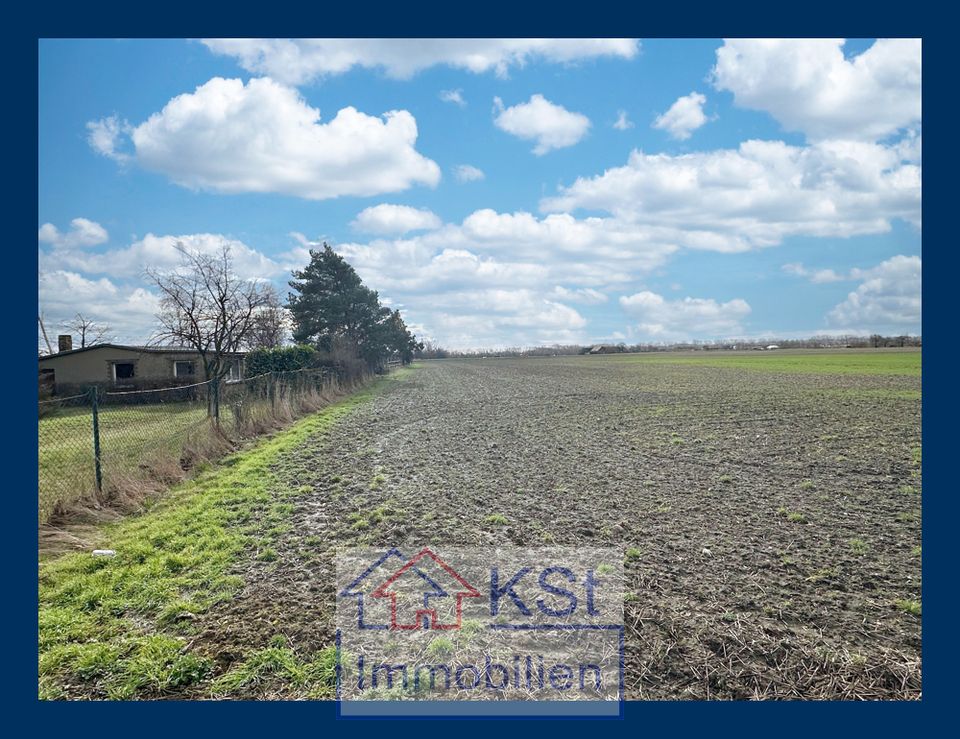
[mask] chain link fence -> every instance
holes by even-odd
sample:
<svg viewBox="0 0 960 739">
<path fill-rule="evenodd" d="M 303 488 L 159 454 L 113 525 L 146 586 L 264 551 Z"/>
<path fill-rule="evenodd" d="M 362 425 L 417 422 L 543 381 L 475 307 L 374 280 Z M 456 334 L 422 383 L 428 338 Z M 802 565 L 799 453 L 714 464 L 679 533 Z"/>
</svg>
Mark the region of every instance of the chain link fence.
<svg viewBox="0 0 960 739">
<path fill-rule="evenodd" d="M 93 505 L 142 498 L 144 489 L 159 482 L 168 484 L 182 478 L 184 472 L 199 462 L 215 458 L 232 449 L 237 441 L 258 435 L 325 406 L 362 378 L 344 381 L 332 367 L 285 372 L 269 373 L 235 381 L 215 380 L 190 385 L 148 390 L 115 391 L 93 386 L 84 393 L 39 401 L 39 519 L 42 524 L 80 502 Z"/>
</svg>

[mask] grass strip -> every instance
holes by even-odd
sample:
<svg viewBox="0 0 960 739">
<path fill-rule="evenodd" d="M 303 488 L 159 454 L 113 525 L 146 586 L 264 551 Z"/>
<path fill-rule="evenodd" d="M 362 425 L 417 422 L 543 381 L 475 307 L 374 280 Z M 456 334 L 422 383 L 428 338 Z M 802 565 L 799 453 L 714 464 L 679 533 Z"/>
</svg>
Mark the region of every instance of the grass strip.
<svg viewBox="0 0 960 739">
<path fill-rule="evenodd" d="M 242 579 L 229 572 L 238 561 L 270 550 L 277 534 L 294 509 L 290 499 L 299 492 L 282 490 L 271 469 L 282 455 L 330 428 L 333 423 L 409 372 L 403 369 L 306 418 L 248 450 L 226 457 L 219 466 L 175 487 L 146 514 L 105 527 L 100 545 L 117 551 L 116 557 L 92 557 L 90 553 L 69 554 L 39 565 L 39 698 L 44 699 L 81 698 L 134 699 L 177 694 L 214 675 L 213 660 L 188 648 L 189 638 L 196 630 L 194 617 L 233 597 L 243 585 Z M 274 645 L 262 655 L 253 655 L 241 671 L 226 675 L 214 684 L 218 694 L 245 685 L 272 670 L 285 670 L 301 682 L 315 680 L 320 688 L 330 685 L 329 654 L 303 664 L 285 645 Z"/>
</svg>

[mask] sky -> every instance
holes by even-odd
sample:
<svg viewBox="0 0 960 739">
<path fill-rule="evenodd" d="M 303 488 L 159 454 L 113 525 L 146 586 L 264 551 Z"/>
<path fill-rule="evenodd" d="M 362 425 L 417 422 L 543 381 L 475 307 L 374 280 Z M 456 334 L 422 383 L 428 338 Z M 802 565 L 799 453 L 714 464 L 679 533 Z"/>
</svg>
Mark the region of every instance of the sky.
<svg viewBox="0 0 960 739">
<path fill-rule="evenodd" d="M 307 265 L 310 249 L 328 243 L 349 261 L 385 304 L 399 309 L 418 336 L 454 350 L 618 341 L 628 343 L 874 333 L 921 333 L 921 45 L 919 40 L 406 39 L 208 39 L 204 40 L 41 40 L 39 47 L 39 309 L 52 336 L 76 313 L 111 326 L 113 341 L 139 344 L 152 337 L 158 298 L 144 272 L 176 268 L 178 243 L 196 251 L 229 247 L 241 278 L 272 281 L 285 298 L 290 271 Z"/>
</svg>

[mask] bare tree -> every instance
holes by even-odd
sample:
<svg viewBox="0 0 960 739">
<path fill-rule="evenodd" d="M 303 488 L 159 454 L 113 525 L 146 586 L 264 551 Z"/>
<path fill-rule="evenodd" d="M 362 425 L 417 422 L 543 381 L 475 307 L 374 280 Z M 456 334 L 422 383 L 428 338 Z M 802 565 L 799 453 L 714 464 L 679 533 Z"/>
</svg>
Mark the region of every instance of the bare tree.
<svg viewBox="0 0 960 739">
<path fill-rule="evenodd" d="M 274 300 L 272 304 L 266 305 L 255 313 L 253 323 L 247 343 L 248 348 L 253 349 L 280 347 L 290 332 L 291 322 L 289 313 Z"/>
<path fill-rule="evenodd" d="M 101 343 L 110 336 L 112 329 L 109 325 L 98 323 L 85 317 L 81 313 L 77 313 L 73 319 L 64 323 L 64 328 L 72 333 L 78 333 L 80 348 L 85 348 L 86 346 Z"/>
<path fill-rule="evenodd" d="M 235 273 L 229 245 L 224 245 L 214 254 L 186 249 L 181 243 L 177 248 L 181 255 L 181 265 L 176 269 L 166 273 L 148 269 L 147 275 L 158 288 L 161 300 L 157 318 L 160 327 L 155 339 L 159 342 L 188 346 L 199 353 L 207 379 L 221 379 L 229 373 L 232 355 L 245 347 L 250 339 L 258 312 L 277 303 L 275 292 L 269 284 L 241 278 Z"/>
</svg>

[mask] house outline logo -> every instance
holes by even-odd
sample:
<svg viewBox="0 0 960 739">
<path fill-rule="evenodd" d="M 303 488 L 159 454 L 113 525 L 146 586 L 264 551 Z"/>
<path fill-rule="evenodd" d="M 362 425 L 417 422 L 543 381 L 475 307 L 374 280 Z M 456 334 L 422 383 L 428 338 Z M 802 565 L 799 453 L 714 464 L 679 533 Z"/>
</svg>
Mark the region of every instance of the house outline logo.
<svg viewBox="0 0 960 739">
<path fill-rule="evenodd" d="M 462 599 L 480 597 L 480 593 L 449 565 L 428 547 L 423 548 L 411 559 L 407 561 L 371 592 L 365 593 L 362 586 L 375 572 L 392 559 L 402 562 L 406 559 L 399 549 L 394 547 L 382 554 L 359 575 L 338 593 L 339 597 L 357 599 L 357 629 L 365 630 L 415 631 L 419 629 L 460 630 L 462 623 Z M 431 599 L 451 597 L 449 592 L 416 565 L 425 559 L 437 565 L 458 584 L 458 589 L 452 594 L 455 599 L 455 622 L 441 623 L 437 609 L 431 606 Z M 416 609 L 413 621 L 400 623 L 397 592 L 388 589 L 409 573 L 419 578 L 423 589 L 423 606 Z M 384 600 L 389 599 L 390 623 L 368 623 L 365 596 Z"/>
<path fill-rule="evenodd" d="M 390 630 L 390 623 L 370 623 L 366 622 L 365 594 L 361 588 L 364 582 L 385 563 L 392 559 L 396 559 L 402 563 L 406 558 L 399 549 L 394 547 L 385 552 L 371 564 L 357 577 L 339 592 L 338 596 L 342 598 L 355 598 L 357 603 L 357 629 L 362 630 Z M 418 570 L 417 573 L 431 585 L 438 595 L 443 592 L 439 586 Z"/>
<path fill-rule="evenodd" d="M 370 594 L 373 598 L 389 598 L 391 614 L 390 630 L 412 631 L 420 629 L 445 630 L 460 630 L 462 623 L 463 597 L 473 598 L 480 597 L 480 593 L 449 565 L 428 547 L 424 547 L 420 552 L 398 570 Z M 416 609 L 414 621 L 410 623 L 398 623 L 397 592 L 389 589 L 409 572 L 416 574 L 434 587 L 434 592 L 424 592 L 424 607 Z M 430 607 L 430 597 L 448 597 L 452 595 L 415 566 L 427 557 L 456 581 L 461 588 L 452 594 L 455 599 L 456 622 L 448 623 L 440 622 L 436 609 Z"/>
</svg>

